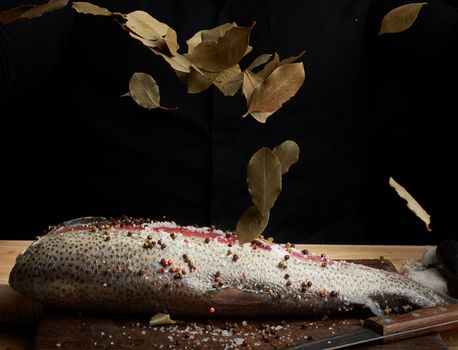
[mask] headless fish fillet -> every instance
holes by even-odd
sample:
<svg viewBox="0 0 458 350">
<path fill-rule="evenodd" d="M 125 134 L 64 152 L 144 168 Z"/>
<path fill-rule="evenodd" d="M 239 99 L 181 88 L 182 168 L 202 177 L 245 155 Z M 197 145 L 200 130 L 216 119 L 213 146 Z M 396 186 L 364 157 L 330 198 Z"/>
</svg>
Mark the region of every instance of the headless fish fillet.
<svg viewBox="0 0 458 350">
<path fill-rule="evenodd" d="M 142 222 L 125 218 L 109 221 L 74 220 L 70 224 L 57 227 L 36 241 L 20 255 L 10 275 L 9 283 L 12 288 L 40 302 L 54 306 L 82 310 L 143 314 L 163 312 L 184 316 L 291 316 L 320 315 L 351 310 L 356 307 L 368 307 L 376 314 L 381 314 L 386 306 L 396 311 L 447 304 L 452 300 L 401 275 L 356 264 L 333 260 L 283 245 L 258 242 L 239 245 L 235 234 L 210 228 L 184 227 L 171 222 Z"/>
</svg>

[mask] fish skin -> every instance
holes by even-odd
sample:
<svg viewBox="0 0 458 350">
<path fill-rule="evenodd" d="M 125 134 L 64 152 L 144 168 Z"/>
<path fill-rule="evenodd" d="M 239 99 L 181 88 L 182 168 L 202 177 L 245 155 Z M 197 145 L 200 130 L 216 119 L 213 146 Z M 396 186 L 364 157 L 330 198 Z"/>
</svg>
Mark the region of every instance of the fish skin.
<svg viewBox="0 0 458 350">
<path fill-rule="evenodd" d="M 163 312 L 181 316 L 290 316 L 323 315 L 367 307 L 377 315 L 387 307 L 399 312 L 408 308 L 428 307 L 450 303 L 449 299 L 399 274 L 310 254 L 305 254 L 294 248 L 277 244 L 254 243 L 239 245 L 235 234 L 209 228 L 183 227 L 171 222 L 142 222 L 118 221 L 79 224 L 77 220 L 69 226 L 59 226 L 37 240 L 19 256 L 9 278 L 11 288 L 33 299 L 52 306 L 81 310 L 137 314 L 151 314 Z"/>
</svg>

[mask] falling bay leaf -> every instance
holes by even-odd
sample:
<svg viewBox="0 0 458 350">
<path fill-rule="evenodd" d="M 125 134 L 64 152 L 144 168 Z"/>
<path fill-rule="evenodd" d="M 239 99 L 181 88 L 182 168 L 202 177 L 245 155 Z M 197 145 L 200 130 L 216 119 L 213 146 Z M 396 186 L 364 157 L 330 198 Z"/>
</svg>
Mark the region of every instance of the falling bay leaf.
<svg viewBox="0 0 458 350">
<path fill-rule="evenodd" d="M 289 64 L 294 62 L 301 58 L 305 52 L 306 51 L 302 51 L 299 55 L 286 58 L 282 60 L 280 60 L 280 56 L 276 53 L 271 61 L 267 63 L 265 67 L 259 72 L 257 74 L 261 77 L 265 79 L 266 78 L 275 70 L 279 67 L 283 65 Z"/>
<path fill-rule="evenodd" d="M 165 47 L 165 41 L 161 40 L 163 39 L 154 40 L 146 39 L 134 33 L 135 32 L 128 31 L 129 35 L 130 36 L 141 43 L 145 46 L 149 48 L 158 48 L 160 49 Z"/>
<path fill-rule="evenodd" d="M 292 63 L 296 61 L 300 58 L 305 54 L 305 51 L 302 51 L 301 53 L 296 56 L 292 56 L 284 59 L 280 61 L 280 65 L 284 65 Z"/>
<path fill-rule="evenodd" d="M 281 170 L 281 165 L 278 158 L 270 149 L 263 147 L 252 156 L 247 167 L 247 177 L 248 189 L 251 195 L 253 202 L 261 214 L 264 216 L 270 211 L 280 192 L 282 187 Z"/>
<path fill-rule="evenodd" d="M 64 8 L 68 4 L 68 0 L 51 0 L 45 4 L 37 5 L 23 5 L 15 8 L 9 9 L 0 13 L 0 22 L 6 23 L 10 23 L 15 21 L 19 19 L 31 19 L 35 18 L 40 17 L 45 14 Z"/>
<path fill-rule="evenodd" d="M 243 56 L 245 56 L 252 52 L 253 48 L 252 46 L 248 45 L 246 50 Z"/>
<path fill-rule="evenodd" d="M 239 244 L 242 244 L 251 242 L 261 235 L 266 227 L 269 220 L 270 212 L 269 210 L 264 217 L 259 211 L 256 206 L 252 206 L 247 209 L 243 213 L 238 222 L 236 228 L 236 233 L 238 238 Z"/>
<path fill-rule="evenodd" d="M 418 3 L 412 3 L 403 5 L 396 8 L 390 11 L 386 14 L 382 20 L 381 28 L 378 34 L 380 35 L 392 33 L 398 33 L 406 30 L 411 27 L 417 18 L 422 7 L 428 3 L 424 2 Z"/>
<path fill-rule="evenodd" d="M 261 65 L 266 63 L 271 59 L 272 55 L 273 54 L 262 54 L 253 60 L 251 64 L 246 68 L 246 70 L 251 71 Z"/>
<path fill-rule="evenodd" d="M 189 73 L 180 72 L 175 70 L 177 75 L 187 86 L 187 92 L 191 94 L 199 93 L 209 88 L 212 84 L 218 73 L 211 73 L 205 72 L 205 75 L 201 70 L 197 70 L 195 66 L 191 66 Z"/>
<path fill-rule="evenodd" d="M 252 117 L 256 120 L 261 123 L 265 123 L 268 117 L 272 115 L 275 111 L 271 111 L 273 112 L 251 112 Z"/>
<path fill-rule="evenodd" d="M 242 87 L 243 93 L 247 101 L 248 106 L 251 100 L 251 96 L 253 92 L 256 87 L 263 83 L 264 80 L 256 74 L 247 70 L 243 72 L 243 83 Z M 275 112 L 251 112 L 252 117 L 261 123 L 265 123 L 268 117 Z M 248 113 L 242 116 L 246 117 Z"/>
<path fill-rule="evenodd" d="M 191 38 L 186 41 L 188 48 L 188 53 L 192 52 L 194 48 L 204 40 L 215 41 L 221 37 L 229 30 L 237 26 L 238 25 L 234 22 L 230 23 L 226 23 L 211 29 L 201 30 L 194 34 Z"/>
<path fill-rule="evenodd" d="M 256 74 L 246 69 L 243 73 L 243 81 L 242 90 L 248 105 L 249 105 L 251 98 L 251 96 L 255 88 L 262 84 L 264 80 Z"/>
<path fill-rule="evenodd" d="M 21 18 L 31 19 L 34 18 L 39 17 L 47 13 L 55 11 L 65 7 L 68 3 L 68 0 L 50 0 L 49 2 L 42 5 L 40 5 L 36 6 L 25 12 L 21 15 Z"/>
<path fill-rule="evenodd" d="M 406 201 L 407 207 L 418 217 L 424 222 L 428 231 L 431 231 L 430 224 L 430 216 L 406 189 L 398 183 L 397 183 L 391 176 L 389 180 L 389 185 L 394 188 L 399 196 Z"/>
<path fill-rule="evenodd" d="M 179 48 L 178 40 L 176 31 L 171 28 L 169 28 L 166 35 L 164 36 L 164 40 L 166 44 L 166 45 L 170 52 L 172 56 L 176 55 Z"/>
<path fill-rule="evenodd" d="M 21 5 L 21 6 L 13 8 L 8 9 L 1 12 L 0 13 L 0 23 L 9 24 L 7 23 L 13 22 L 18 19 L 21 18 L 22 14 L 27 11 L 36 6 L 37 5 Z"/>
<path fill-rule="evenodd" d="M 168 55 L 164 53 L 156 48 L 149 47 L 151 51 L 153 51 L 156 55 L 160 55 L 172 68 L 178 71 L 189 73 L 191 68 L 192 63 L 190 62 L 186 56 L 177 53 L 173 56 Z"/>
<path fill-rule="evenodd" d="M 181 321 L 172 320 L 169 314 L 159 313 L 153 316 L 152 316 L 149 322 L 149 325 L 152 326 L 168 325 L 173 324 L 181 323 Z"/>
<path fill-rule="evenodd" d="M 132 75 L 129 84 L 129 91 L 130 95 L 135 102 L 139 105 L 144 108 L 150 109 L 159 108 L 165 108 L 160 106 L 160 97 L 159 88 L 156 82 L 153 77 L 145 73 L 137 72 Z"/>
<path fill-rule="evenodd" d="M 237 64 L 246 52 L 251 31 L 253 28 L 254 24 L 250 27 L 235 27 L 229 30 L 221 37 L 216 41 L 203 41 L 196 46 L 189 54 L 189 59 L 198 67 L 207 71 L 214 72 L 220 72 Z"/>
<path fill-rule="evenodd" d="M 241 72 L 240 66 L 237 64 L 223 71 L 217 75 L 213 82 L 214 85 L 226 96 L 232 96 L 236 94 L 240 89 L 242 85 L 242 81 L 235 80 L 236 76 L 237 78 Z"/>
<path fill-rule="evenodd" d="M 237 27 L 237 25 L 234 21 L 230 23 L 226 23 L 216 27 L 209 30 L 202 31 L 201 35 L 202 41 L 212 41 L 216 42 L 217 41 L 222 37 L 231 29 Z"/>
<path fill-rule="evenodd" d="M 135 12 L 128 13 L 126 17 L 127 20 L 124 26 L 134 33 L 141 37 L 145 39 L 154 41 L 161 40 L 163 35 L 158 31 L 158 23 L 161 23 L 144 11 L 133 11 Z M 164 37 L 167 32 L 165 30 Z M 159 28 L 160 31 L 162 28 Z"/>
<path fill-rule="evenodd" d="M 254 89 L 248 107 L 248 113 L 259 112 L 275 112 L 286 102 L 295 95 L 298 90 L 302 85 L 305 79 L 305 73 L 303 63 L 292 63 L 290 64 L 282 65 L 272 72 L 264 82 Z M 260 120 L 260 122 L 264 122 L 267 120 Z"/>
<path fill-rule="evenodd" d="M 276 53 L 275 53 L 272 59 L 266 64 L 262 70 L 257 73 L 258 76 L 264 79 L 266 79 L 274 70 L 280 66 L 280 58 L 278 54 Z"/>
<path fill-rule="evenodd" d="M 72 4 L 72 8 L 76 10 L 76 12 L 80 13 L 81 14 L 87 14 L 99 16 L 111 16 L 112 12 L 106 8 L 100 7 L 91 3 L 87 2 L 73 2 Z"/>
<path fill-rule="evenodd" d="M 296 142 L 288 140 L 275 147 L 272 151 L 278 158 L 281 164 L 282 170 L 282 175 L 288 172 L 290 166 L 294 164 L 298 161 L 300 152 L 299 148 Z"/>
</svg>

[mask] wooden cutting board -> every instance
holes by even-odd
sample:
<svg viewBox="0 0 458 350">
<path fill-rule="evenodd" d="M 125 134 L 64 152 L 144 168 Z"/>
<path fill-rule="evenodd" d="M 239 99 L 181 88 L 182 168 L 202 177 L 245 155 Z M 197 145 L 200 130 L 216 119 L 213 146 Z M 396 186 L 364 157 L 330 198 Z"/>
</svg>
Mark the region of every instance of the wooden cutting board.
<svg viewBox="0 0 458 350">
<path fill-rule="evenodd" d="M 127 318 L 102 316 L 52 310 L 47 310 L 40 321 L 35 338 L 35 350 L 62 349 L 76 350 L 89 349 L 235 349 L 280 349 L 293 345 L 344 333 L 361 327 L 360 320 L 371 315 L 365 314 L 323 320 L 305 317 L 302 319 L 264 319 L 198 320 L 188 319 L 179 324 L 164 326 L 150 327 L 146 318 Z M 384 345 L 379 344 L 362 346 L 357 349 L 402 349 L 431 350 L 448 349 L 439 334 L 433 334 Z M 386 260 L 373 259 L 375 260 L 351 260 L 353 262 L 392 271 L 396 271 L 392 263 Z"/>
</svg>

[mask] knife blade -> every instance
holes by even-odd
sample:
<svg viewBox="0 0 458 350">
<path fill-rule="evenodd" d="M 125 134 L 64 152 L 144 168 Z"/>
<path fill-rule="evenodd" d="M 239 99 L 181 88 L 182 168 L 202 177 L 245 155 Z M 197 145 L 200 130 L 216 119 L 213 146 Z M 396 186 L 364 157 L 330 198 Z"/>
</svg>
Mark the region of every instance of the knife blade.
<svg viewBox="0 0 458 350">
<path fill-rule="evenodd" d="M 364 326 L 360 329 L 340 335 L 300 344 L 285 348 L 284 350 L 325 350 L 338 349 L 370 342 L 381 341 L 386 343 L 436 332 L 444 331 L 458 327 L 458 303 L 428 308 L 420 309 L 401 315 L 388 315 L 370 318 L 364 321 Z"/>
</svg>

